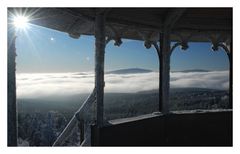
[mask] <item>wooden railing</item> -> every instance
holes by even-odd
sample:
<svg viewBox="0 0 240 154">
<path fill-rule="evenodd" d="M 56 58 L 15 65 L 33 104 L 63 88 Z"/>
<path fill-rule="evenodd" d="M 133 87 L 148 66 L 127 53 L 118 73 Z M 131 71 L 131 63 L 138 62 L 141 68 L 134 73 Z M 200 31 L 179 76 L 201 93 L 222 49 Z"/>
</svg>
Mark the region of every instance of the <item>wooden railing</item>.
<svg viewBox="0 0 240 154">
<path fill-rule="evenodd" d="M 89 112 L 91 107 L 96 101 L 96 92 L 95 87 L 93 91 L 94 92 L 92 92 L 78 110 L 71 119 L 65 128 L 57 138 L 53 145 L 54 146 L 63 146 L 64 142 L 65 141 L 70 137 L 73 131 L 74 127 L 78 124 L 78 126 L 80 129 L 80 144 L 82 145 L 86 144 L 87 140 L 91 138 L 88 129 L 89 131 L 90 127 L 89 122 L 84 121 L 86 120 L 85 114 Z M 86 125 L 88 126 L 85 126 Z"/>
</svg>

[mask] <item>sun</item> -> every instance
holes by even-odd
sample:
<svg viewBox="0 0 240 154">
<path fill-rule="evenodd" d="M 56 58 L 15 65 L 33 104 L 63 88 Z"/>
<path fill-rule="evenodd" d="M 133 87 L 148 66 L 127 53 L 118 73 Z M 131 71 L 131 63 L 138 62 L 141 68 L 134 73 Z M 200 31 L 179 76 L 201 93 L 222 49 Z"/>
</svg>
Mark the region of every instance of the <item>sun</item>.
<svg viewBox="0 0 240 154">
<path fill-rule="evenodd" d="M 28 26 L 29 18 L 27 16 L 23 16 L 19 15 L 17 16 L 15 16 L 13 20 L 13 22 L 14 26 L 18 29 L 26 29 Z"/>
</svg>

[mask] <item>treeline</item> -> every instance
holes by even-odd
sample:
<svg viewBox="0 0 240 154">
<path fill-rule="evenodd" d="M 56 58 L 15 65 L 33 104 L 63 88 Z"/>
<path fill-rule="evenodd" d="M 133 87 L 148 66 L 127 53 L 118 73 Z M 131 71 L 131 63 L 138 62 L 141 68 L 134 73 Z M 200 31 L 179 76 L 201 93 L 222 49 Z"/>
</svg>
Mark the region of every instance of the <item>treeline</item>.
<svg viewBox="0 0 240 154">
<path fill-rule="evenodd" d="M 87 96 L 88 95 L 78 95 L 64 100 L 64 99 L 39 100 L 25 100 L 23 99 L 19 100 L 18 127 L 18 133 L 19 145 L 34 146 L 51 146 L 59 134 L 65 127 L 68 122 L 75 112 L 80 106 Z M 158 111 L 159 105 L 159 95 L 157 90 L 153 90 L 151 91 L 147 91 L 136 93 L 106 93 L 104 99 L 104 119 L 107 120 L 130 117 L 152 113 Z M 177 89 L 171 89 L 170 96 L 170 110 L 174 111 L 179 110 L 212 109 L 224 109 L 228 108 L 229 100 L 229 95 L 228 91 L 196 88 L 179 88 Z M 79 141 L 79 131 L 77 127 L 71 138 L 65 145 L 78 145 Z"/>
</svg>

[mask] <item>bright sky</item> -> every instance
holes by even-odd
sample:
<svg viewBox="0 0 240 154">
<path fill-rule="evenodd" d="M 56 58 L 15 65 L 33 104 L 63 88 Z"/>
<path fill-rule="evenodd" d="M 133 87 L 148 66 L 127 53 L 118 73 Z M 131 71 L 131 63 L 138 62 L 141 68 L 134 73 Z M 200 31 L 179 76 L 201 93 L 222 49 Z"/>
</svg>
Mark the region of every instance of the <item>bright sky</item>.
<svg viewBox="0 0 240 154">
<path fill-rule="evenodd" d="M 30 25 L 25 31 L 21 30 L 17 30 L 17 38 L 16 42 L 17 54 L 17 72 L 31 73 L 44 72 L 71 72 L 94 71 L 94 36 L 82 36 L 78 39 L 74 39 L 70 37 L 65 33 L 37 26 Z M 111 41 L 106 47 L 105 64 L 105 70 L 112 70 L 124 68 L 142 68 L 154 70 L 158 71 L 158 61 L 157 54 L 154 48 L 148 49 L 145 48 L 142 41 L 127 40 L 123 40 L 123 44 L 119 47 L 115 47 Z M 189 43 L 190 48 L 186 51 L 182 51 L 178 48 L 173 52 L 171 59 L 171 70 L 201 69 L 212 70 L 227 70 L 229 66 L 227 56 L 223 51 L 217 52 L 212 52 L 210 43 Z"/>
</svg>

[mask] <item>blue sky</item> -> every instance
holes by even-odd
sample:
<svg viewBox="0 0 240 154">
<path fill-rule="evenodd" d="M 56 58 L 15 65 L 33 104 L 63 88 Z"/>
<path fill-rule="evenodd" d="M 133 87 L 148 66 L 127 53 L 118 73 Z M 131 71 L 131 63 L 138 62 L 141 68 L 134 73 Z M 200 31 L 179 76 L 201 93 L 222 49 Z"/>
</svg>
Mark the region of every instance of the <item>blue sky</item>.
<svg viewBox="0 0 240 154">
<path fill-rule="evenodd" d="M 17 52 L 17 72 L 33 73 L 42 72 L 40 73 L 47 72 L 69 72 L 94 71 L 94 36 L 82 36 L 78 39 L 74 39 L 68 36 L 68 34 L 45 28 L 31 25 L 29 28 L 24 31 L 18 30 L 16 44 Z M 149 69 L 157 71 L 159 66 L 158 57 L 154 48 L 148 49 L 145 48 L 142 41 L 127 40 L 123 40 L 123 44 L 119 47 L 114 46 L 112 41 L 106 46 L 105 63 L 105 70 L 113 70 L 123 68 L 133 68 L 133 67 Z M 223 51 L 215 52 L 211 52 L 211 45 L 208 43 L 190 43 L 188 51 L 183 51 L 178 48 L 175 50 L 171 57 L 171 70 L 201 69 L 212 70 L 227 70 L 229 66 L 227 56 Z"/>
</svg>

